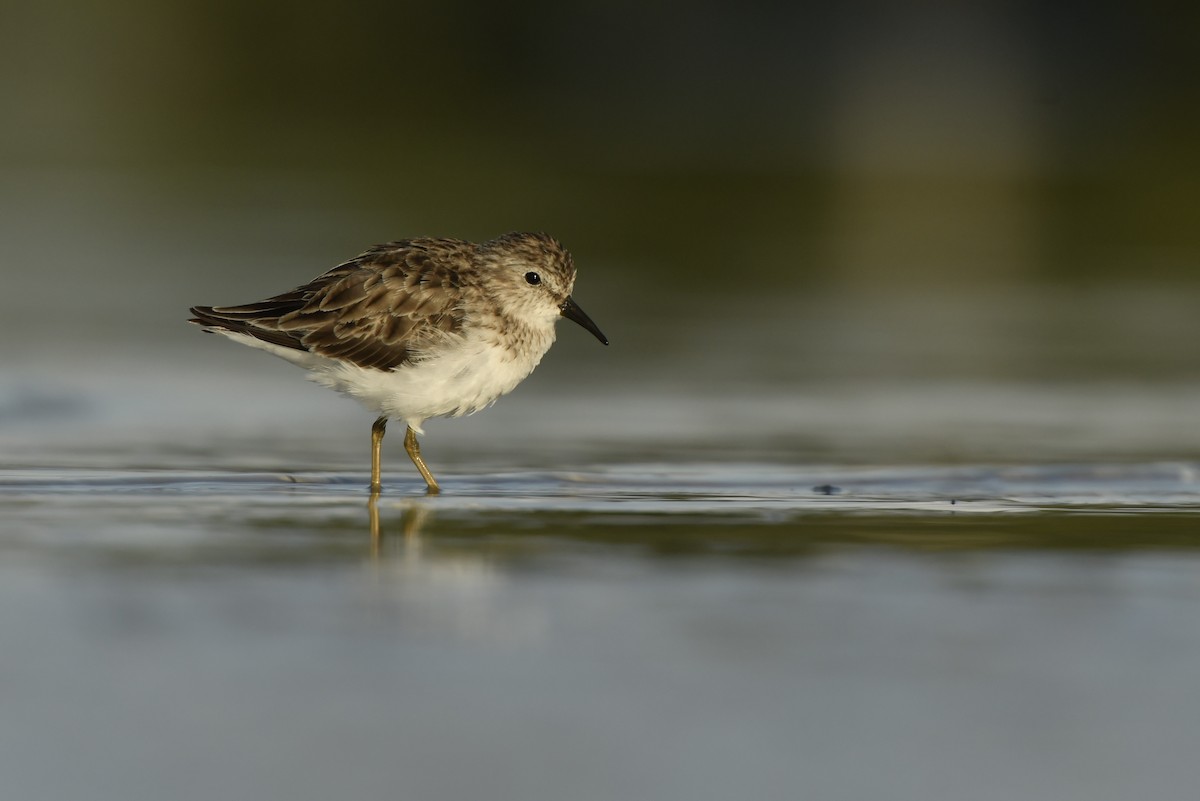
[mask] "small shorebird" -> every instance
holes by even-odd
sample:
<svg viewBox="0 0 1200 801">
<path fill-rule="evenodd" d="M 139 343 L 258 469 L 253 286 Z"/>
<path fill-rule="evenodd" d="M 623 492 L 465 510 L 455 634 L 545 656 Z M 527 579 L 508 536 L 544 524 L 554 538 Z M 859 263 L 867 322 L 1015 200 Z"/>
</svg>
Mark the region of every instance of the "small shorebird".
<svg viewBox="0 0 1200 801">
<path fill-rule="evenodd" d="M 542 233 L 511 233 L 480 244 L 444 238 L 417 238 L 381 244 L 294 290 L 256 303 L 224 307 L 193 306 L 191 322 L 245 345 L 262 349 L 306 369 L 311 380 L 353 397 L 379 415 L 372 427 L 371 492 L 380 491 L 380 448 L 390 416 L 406 422 L 405 450 L 426 482 L 429 495 L 441 490 L 421 456 L 417 439 L 425 419 L 442 416 L 457 417 L 483 409 L 516 387 L 536 366 L 555 340 L 555 323 L 560 316 L 575 321 L 607 345 L 607 338 L 571 297 L 576 272 L 571 257 L 558 241 Z"/>
</svg>

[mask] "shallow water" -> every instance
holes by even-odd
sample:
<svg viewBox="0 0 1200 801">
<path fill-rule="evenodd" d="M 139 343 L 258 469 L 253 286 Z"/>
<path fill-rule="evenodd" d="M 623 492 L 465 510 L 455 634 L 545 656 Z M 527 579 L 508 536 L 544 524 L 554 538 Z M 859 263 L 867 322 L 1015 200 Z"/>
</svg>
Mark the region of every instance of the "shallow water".
<svg viewBox="0 0 1200 801">
<path fill-rule="evenodd" d="M 511 444 L 499 434 L 479 458 L 457 455 L 442 473 L 445 494 L 427 499 L 393 452 L 384 494 L 369 508 L 365 470 L 263 470 L 235 446 L 230 463 L 182 435 L 139 465 L 98 466 L 82 447 L 76 468 L 31 463 L 0 470 L 0 619 L 1 767 L 8 793 L 19 798 L 642 798 L 1057 798 L 1185 797 L 1200 774 L 1189 754 L 1200 727 L 1194 683 L 1200 645 L 1200 466 L 1195 462 L 871 465 L 600 460 L 602 465 L 469 470 Z M 316 438 L 309 459 L 338 462 L 342 445 Z M 257 451 L 257 459 L 281 466 L 296 454 Z"/>
</svg>

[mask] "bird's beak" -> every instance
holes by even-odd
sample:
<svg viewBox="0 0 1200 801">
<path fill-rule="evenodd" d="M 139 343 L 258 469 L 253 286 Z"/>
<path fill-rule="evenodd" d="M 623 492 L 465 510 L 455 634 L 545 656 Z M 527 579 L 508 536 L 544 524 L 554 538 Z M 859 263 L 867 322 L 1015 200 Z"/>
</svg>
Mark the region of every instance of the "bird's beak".
<svg viewBox="0 0 1200 801">
<path fill-rule="evenodd" d="M 603 344 L 608 345 L 609 341 L 596 325 L 588 316 L 574 301 L 569 295 L 560 307 L 560 312 L 562 316 L 575 322 L 594 335 Z"/>
</svg>

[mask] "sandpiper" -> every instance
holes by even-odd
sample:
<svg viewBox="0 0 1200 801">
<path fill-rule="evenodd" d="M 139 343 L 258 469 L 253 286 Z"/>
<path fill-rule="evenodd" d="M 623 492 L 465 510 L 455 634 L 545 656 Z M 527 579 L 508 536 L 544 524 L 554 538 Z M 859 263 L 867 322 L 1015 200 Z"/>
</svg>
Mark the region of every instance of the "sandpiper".
<svg viewBox="0 0 1200 801">
<path fill-rule="evenodd" d="M 191 322 L 243 344 L 262 349 L 306 369 L 311 380 L 353 397 L 379 415 L 372 427 L 371 492 L 381 490 L 380 451 L 388 419 L 395 416 L 406 424 L 405 449 L 426 482 L 429 495 L 441 491 L 421 456 L 417 439 L 425 419 L 442 416 L 455 417 L 481 410 L 515 388 L 536 366 L 555 340 L 555 323 L 560 316 L 575 321 L 607 346 L 607 338 L 571 297 L 576 273 L 572 258 L 557 240 L 543 233 L 511 233 L 480 244 L 445 238 L 416 238 L 380 244 L 292 291 L 249 304 L 223 307 L 193 306 Z"/>
</svg>

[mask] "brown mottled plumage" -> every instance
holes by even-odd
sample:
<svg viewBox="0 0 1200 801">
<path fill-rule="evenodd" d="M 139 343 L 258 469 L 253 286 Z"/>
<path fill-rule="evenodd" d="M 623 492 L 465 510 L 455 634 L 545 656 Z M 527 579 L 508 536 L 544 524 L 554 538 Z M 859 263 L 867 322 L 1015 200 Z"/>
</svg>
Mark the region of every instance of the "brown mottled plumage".
<svg viewBox="0 0 1200 801">
<path fill-rule="evenodd" d="M 194 322 L 241 332 L 270 343 L 344 360 L 362 367 L 391 369 L 410 362 L 414 351 L 435 343 L 443 334 L 459 332 L 463 324 L 461 267 L 468 265 L 477 246 L 470 243 L 443 239 L 410 239 L 379 245 L 294 290 L 256 303 L 230 307 L 193 307 Z"/>
<path fill-rule="evenodd" d="M 261 348 L 308 369 L 313 380 L 355 397 L 380 414 L 373 430 L 372 489 L 379 489 L 378 454 L 387 418 L 396 415 L 407 422 L 406 448 L 433 493 L 439 488 L 421 459 L 415 435 L 428 417 L 462 415 L 483 408 L 515 387 L 533 369 L 554 340 L 554 322 L 560 315 L 576 321 L 607 345 L 606 338 L 570 297 L 576 273 L 570 254 L 555 240 L 544 234 L 514 233 L 480 244 L 451 239 L 417 238 L 379 245 L 294 290 L 255 303 L 225 307 L 193 306 L 191 321 L 239 342 Z"/>
</svg>

